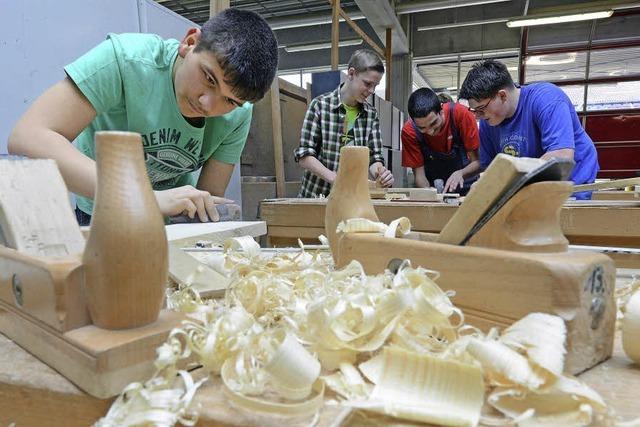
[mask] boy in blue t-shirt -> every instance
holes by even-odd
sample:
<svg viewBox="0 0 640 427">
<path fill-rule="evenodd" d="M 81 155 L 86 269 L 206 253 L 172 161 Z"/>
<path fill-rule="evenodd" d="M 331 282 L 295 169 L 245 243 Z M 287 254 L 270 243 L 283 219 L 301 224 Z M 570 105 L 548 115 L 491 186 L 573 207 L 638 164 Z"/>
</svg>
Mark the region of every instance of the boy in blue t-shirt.
<svg viewBox="0 0 640 427">
<path fill-rule="evenodd" d="M 278 55 L 275 36 L 264 19 L 254 12 L 232 9 L 226 9 L 210 19 L 200 28 L 190 28 L 181 42 L 148 34 L 109 34 L 107 39 L 65 67 L 66 77 L 49 89 L 34 102 L 17 123 L 9 137 L 8 148 L 11 153 L 38 158 L 50 158 L 56 161 L 69 190 L 77 194 L 76 216 L 81 225 L 88 224 L 92 213 L 96 179 L 94 132 L 107 130 L 129 131 L 141 133 L 147 172 L 162 214 L 168 217 L 185 213 L 202 221 L 218 220 L 215 204 L 232 202 L 223 197 L 234 167 L 238 162 L 248 134 L 252 113 L 251 103 L 260 100 L 270 87 L 277 69 Z M 201 168 L 197 184 L 191 173 Z"/>
<path fill-rule="evenodd" d="M 594 144 L 581 125 L 574 107 L 566 94 L 554 84 L 544 82 L 516 87 L 505 65 L 493 59 L 475 63 L 462 84 L 459 98 L 469 100 L 469 108 L 480 120 L 480 166 L 484 170 L 499 152 L 519 157 L 529 157 L 547 159 L 554 157 L 562 157 L 574 160 L 575 164 L 571 177 L 575 184 L 593 183 L 599 168 L 597 154 Z M 590 191 L 573 194 L 578 199 L 589 199 L 591 195 Z"/>
</svg>

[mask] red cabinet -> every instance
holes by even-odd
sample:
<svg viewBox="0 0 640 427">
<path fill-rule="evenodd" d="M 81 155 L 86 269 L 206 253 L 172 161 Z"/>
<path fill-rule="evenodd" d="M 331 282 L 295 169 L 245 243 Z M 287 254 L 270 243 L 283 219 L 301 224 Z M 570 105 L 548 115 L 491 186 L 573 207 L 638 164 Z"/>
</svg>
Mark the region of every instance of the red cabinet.
<svg viewBox="0 0 640 427">
<path fill-rule="evenodd" d="M 598 154 L 600 170 L 597 178 L 618 178 L 635 177 L 640 170 L 640 110 L 619 110 L 604 112 L 588 112 L 586 123 L 586 131 L 595 143 Z"/>
</svg>

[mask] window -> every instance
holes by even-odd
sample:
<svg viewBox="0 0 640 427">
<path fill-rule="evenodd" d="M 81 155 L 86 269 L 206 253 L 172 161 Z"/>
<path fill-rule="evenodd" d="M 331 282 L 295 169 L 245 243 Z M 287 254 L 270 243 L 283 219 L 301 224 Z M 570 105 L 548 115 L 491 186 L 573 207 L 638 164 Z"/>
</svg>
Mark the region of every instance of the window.
<svg viewBox="0 0 640 427">
<path fill-rule="evenodd" d="M 525 63 L 525 81 L 528 83 L 538 81 L 548 81 L 576 80 L 585 79 L 587 53 L 584 51 L 580 52 L 572 52 L 532 55 L 528 56 Z"/>
<path fill-rule="evenodd" d="M 587 100 L 587 111 L 629 109 L 640 108 L 640 81 L 631 81 L 629 82 L 617 82 L 598 84 L 590 84 L 588 89 Z"/>
</svg>

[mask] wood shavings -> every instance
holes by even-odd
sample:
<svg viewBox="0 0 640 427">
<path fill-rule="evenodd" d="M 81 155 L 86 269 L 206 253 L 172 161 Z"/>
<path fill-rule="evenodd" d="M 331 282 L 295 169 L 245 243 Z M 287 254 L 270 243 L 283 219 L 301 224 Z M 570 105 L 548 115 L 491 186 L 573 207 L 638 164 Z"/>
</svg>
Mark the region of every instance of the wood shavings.
<svg viewBox="0 0 640 427">
<path fill-rule="evenodd" d="M 637 364 L 640 365 L 640 289 L 637 289 L 631 296 L 622 310 L 624 314 L 622 321 L 622 341 L 623 349 L 627 356 Z"/>
<path fill-rule="evenodd" d="M 232 282 L 223 301 L 203 301 L 194 290 L 184 286 L 168 296 L 168 306 L 186 313 L 191 318 L 173 332 L 158 350 L 157 366 L 159 373 L 143 386 L 138 384 L 126 390 L 100 425 L 114 425 L 127 417 L 143 422 L 193 422 L 195 416 L 187 403 L 198 385 L 184 379 L 181 387 L 158 380 L 176 374 L 179 361 L 192 357 L 212 375 L 221 375 L 226 397 L 237 406 L 253 411 L 295 416 L 316 414 L 324 403 L 325 384 L 339 396 L 336 404 L 379 412 L 390 416 L 449 425 L 477 425 L 479 419 L 493 425 L 516 420 L 519 425 L 537 426 L 564 425 L 586 425 L 595 419 L 613 419 L 599 395 L 576 379 L 562 375 L 566 334 L 563 321 L 555 316 L 535 312 L 515 323 L 501 334 L 494 330 L 486 334 L 464 323 L 464 315 L 452 302 L 454 295 L 437 287 L 438 273 L 404 262 L 395 274 L 389 271 L 377 276 L 366 276 L 361 265 L 354 261 L 341 270 L 334 270 L 330 252 L 301 249 L 300 253 L 262 253 L 253 239 L 234 239 L 226 243 L 219 267 Z M 341 223 L 341 232 L 376 232 L 393 238 L 410 232 L 410 222 L 402 217 L 390 225 L 361 221 Z M 488 396 L 486 402 L 504 414 L 504 420 L 480 416 L 485 388 Z M 169 390 L 174 403 L 152 397 L 155 390 Z M 148 398 L 145 404 L 130 404 L 132 392 Z M 156 406 L 169 413 L 156 418 Z"/>
</svg>

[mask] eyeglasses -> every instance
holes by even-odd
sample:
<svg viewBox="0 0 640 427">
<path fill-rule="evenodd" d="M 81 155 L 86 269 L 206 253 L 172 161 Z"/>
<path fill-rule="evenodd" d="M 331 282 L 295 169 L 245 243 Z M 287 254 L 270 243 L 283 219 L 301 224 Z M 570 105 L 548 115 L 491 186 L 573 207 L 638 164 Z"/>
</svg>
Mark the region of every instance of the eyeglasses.
<svg viewBox="0 0 640 427">
<path fill-rule="evenodd" d="M 472 107 L 467 107 L 470 112 L 480 114 L 484 113 L 485 110 L 495 97 L 495 95 L 485 104 L 474 108 Z"/>
</svg>

